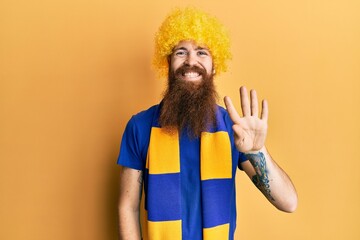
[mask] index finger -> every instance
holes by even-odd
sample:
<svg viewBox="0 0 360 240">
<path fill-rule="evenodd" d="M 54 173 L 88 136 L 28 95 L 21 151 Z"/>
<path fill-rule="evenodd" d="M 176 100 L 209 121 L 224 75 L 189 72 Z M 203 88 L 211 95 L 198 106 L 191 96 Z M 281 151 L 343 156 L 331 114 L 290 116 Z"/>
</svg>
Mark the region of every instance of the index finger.
<svg viewBox="0 0 360 240">
<path fill-rule="evenodd" d="M 228 112 L 231 119 L 234 123 L 239 123 L 241 118 L 235 108 L 230 98 L 231 97 L 225 96 L 224 100 L 224 104 L 225 102 L 227 112 Z"/>
</svg>

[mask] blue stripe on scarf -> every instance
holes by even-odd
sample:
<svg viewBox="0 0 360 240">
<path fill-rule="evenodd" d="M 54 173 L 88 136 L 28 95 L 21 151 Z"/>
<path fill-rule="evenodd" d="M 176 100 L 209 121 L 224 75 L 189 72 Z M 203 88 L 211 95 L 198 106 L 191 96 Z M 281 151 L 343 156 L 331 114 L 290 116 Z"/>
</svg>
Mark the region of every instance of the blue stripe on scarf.
<svg viewBox="0 0 360 240">
<path fill-rule="evenodd" d="M 147 204 L 146 208 L 148 211 L 148 220 L 153 221 L 162 221 L 177 220 L 181 219 L 180 189 L 180 173 L 176 173 L 172 174 L 148 174 L 148 190 L 151 194 L 147 195 Z"/>
<path fill-rule="evenodd" d="M 202 209 L 203 217 L 203 227 L 208 228 L 227 223 L 229 223 L 230 215 L 230 206 L 231 198 L 232 196 L 228 193 L 231 193 L 233 187 L 233 183 L 232 179 L 217 179 L 213 180 L 208 180 L 202 181 L 202 201 L 203 205 Z"/>
</svg>

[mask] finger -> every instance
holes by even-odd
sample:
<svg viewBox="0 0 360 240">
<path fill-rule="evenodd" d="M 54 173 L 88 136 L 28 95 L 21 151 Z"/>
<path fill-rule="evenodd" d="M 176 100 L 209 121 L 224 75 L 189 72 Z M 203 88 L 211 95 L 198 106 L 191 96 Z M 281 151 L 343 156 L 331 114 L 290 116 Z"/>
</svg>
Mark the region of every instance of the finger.
<svg viewBox="0 0 360 240">
<path fill-rule="evenodd" d="M 241 105 L 243 116 L 249 116 L 251 115 L 250 110 L 250 105 L 248 97 L 247 90 L 245 86 L 242 86 L 240 89 L 240 95 Z"/>
<path fill-rule="evenodd" d="M 256 91 L 253 88 L 250 92 L 251 104 L 251 115 L 254 116 L 258 117 L 258 100 Z"/>
<path fill-rule="evenodd" d="M 262 106 L 261 119 L 267 121 L 268 119 L 268 104 L 266 100 L 263 100 L 262 102 Z"/>
<path fill-rule="evenodd" d="M 235 123 L 239 123 L 240 119 L 240 117 L 233 104 L 230 98 L 231 97 L 225 96 L 224 100 L 225 106 L 226 104 L 226 109 L 230 117 L 234 124 Z"/>
</svg>

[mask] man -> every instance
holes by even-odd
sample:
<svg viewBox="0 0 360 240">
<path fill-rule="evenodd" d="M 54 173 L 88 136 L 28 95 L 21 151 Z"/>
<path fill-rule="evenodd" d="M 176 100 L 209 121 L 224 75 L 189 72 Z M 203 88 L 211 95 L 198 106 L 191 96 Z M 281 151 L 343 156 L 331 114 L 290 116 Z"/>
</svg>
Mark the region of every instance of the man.
<svg viewBox="0 0 360 240">
<path fill-rule="evenodd" d="M 288 212 L 293 212 L 297 206 L 297 195 L 294 187 L 286 173 L 273 161 L 264 144 L 267 132 L 268 105 L 266 101 L 262 102 L 261 118 L 258 117 L 258 102 L 255 90 L 250 90 L 250 101 L 245 87 L 241 87 L 240 92 L 243 117 L 240 117 L 229 98 L 225 97 L 226 110 L 216 104 L 217 96 L 213 82 L 214 75 L 226 70 L 226 62 L 231 56 L 229 49 L 229 39 L 222 25 L 214 18 L 196 9 L 188 8 L 182 10 L 176 10 L 167 17 L 156 36 L 155 56 L 154 62 L 161 74 L 168 73 L 168 88 L 161 103 L 133 116 L 128 123 L 123 136 L 118 163 L 122 166 L 120 175 L 119 226 L 120 239 L 128 239 L 175 240 L 179 239 L 192 240 L 204 239 L 209 240 L 233 239 L 236 223 L 235 174 L 238 167 L 245 171 L 259 189 L 272 204 L 279 209 Z"/>
</svg>

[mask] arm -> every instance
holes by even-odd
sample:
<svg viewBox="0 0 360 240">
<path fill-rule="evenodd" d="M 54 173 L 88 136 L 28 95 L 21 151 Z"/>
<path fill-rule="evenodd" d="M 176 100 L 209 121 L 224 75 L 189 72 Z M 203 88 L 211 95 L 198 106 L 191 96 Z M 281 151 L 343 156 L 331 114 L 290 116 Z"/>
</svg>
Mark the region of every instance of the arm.
<svg viewBox="0 0 360 240">
<path fill-rule="evenodd" d="M 240 91 L 241 106 L 244 117 L 240 117 L 228 96 L 224 99 L 228 113 L 234 124 L 233 126 L 235 143 L 238 150 L 244 153 L 249 161 L 241 163 L 241 166 L 253 182 L 271 203 L 280 210 L 288 212 L 294 212 L 297 206 L 297 193 L 290 179 L 287 175 L 274 161 L 266 149 L 265 145 L 265 141 L 267 133 L 268 105 L 265 99 L 262 103 L 262 107 L 261 118 L 258 117 L 258 102 L 255 90 L 251 90 L 250 95 L 250 101 L 249 101 L 246 88 L 241 86 Z"/>
<path fill-rule="evenodd" d="M 295 212 L 297 205 L 297 194 L 295 188 L 287 174 L 280 168 L 272 158 L 268 152 L 265 146 L 259 151 L 252 153 L 245 153 L 245 155 L 249 160 L 242 163 L 241 162 L 241 166 L 252 181 L 255 185 L 263 194 L 274 206 L 280 210 L 287 212 Z"/>
<path fill-rule="evenodd" d="M 119 191 L 118 212 L 119 216 L 119 240 L 140 240 L 141 238 L 140 230 L 139 211 L 140 200 L 141 196 L 142 178 L 142 171 L 125 167 L 121 167 L 120 173 L 119 186 L 120 190 Z"/>
</svg>

